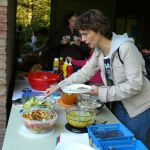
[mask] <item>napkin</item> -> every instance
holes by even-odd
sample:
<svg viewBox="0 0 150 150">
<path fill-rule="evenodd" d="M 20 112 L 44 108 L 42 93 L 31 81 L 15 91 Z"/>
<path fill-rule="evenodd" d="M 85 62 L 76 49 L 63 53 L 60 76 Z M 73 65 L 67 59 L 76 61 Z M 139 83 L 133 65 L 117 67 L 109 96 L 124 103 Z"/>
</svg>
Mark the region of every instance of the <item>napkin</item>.
<svg viewBox="0 0 150 150">
<path fill-rule="evenodd" d="M 79 143 L 69 142 L 60 142 L 62 143 L 58 143 L 55 149 L 56 150 L 93 150 L 95 149 L 87 145 Z"/>
<path fill-rule="evenodd" d="M 69 142 L 78 143 L 82 144 L 89 145 L 89 140 L 88 133 L 77 134 L 73 133 L 62 133 L 61 132 L 60 137 L 59 141 L 60 139 L 59 143 L 64 142 Z"/>
</svg>

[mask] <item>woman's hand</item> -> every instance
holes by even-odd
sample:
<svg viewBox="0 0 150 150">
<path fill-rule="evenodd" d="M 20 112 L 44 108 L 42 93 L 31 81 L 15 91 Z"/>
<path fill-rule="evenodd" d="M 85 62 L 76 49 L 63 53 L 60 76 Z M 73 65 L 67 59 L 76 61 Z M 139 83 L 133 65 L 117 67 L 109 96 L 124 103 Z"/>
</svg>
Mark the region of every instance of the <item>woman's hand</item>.
<svg viewBox="0 0 150 150">
<path fill-rule="evenodd" d="M 75 45 L 80 46 L 81 40 L 79 37 L 77 37 L 74 39 Z"/>
<path fill-rule="evenodd" d="M 67 56 L 66 59 L 67 60 L 71 63 L 72 59 L 71 57 Z"/>
<path fill-rule="evenodd" d="M 69 40 L 67 38 L 63 37 L 62 36 L 61 43 L 61 44 L 65 44 L 69 43 Z"/>
<path fill-rule="evenodd" d="M 45 97 L 48 97 L 49 96 L 60 89 L 61 88 L 57 85 L 53 85 L 51 86 L 49 87 L 51 88 L 46 89 L 45 93 Z"/>
<path fill-rule="evenodd" d="M 98 96 L 99 91 L 99 87 L 94 85 L 92 85 L 92 91 L 88 93 L 95 96 Z"/>
</svg>

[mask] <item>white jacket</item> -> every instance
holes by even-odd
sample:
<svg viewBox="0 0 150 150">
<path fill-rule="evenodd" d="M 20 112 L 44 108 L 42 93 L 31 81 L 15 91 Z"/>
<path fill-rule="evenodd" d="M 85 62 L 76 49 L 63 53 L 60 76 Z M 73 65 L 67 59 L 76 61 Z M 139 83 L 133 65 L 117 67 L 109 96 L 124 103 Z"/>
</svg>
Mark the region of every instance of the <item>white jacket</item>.
<svg viewBox="0 0 150 150">
<path fill-rule="evenodd" d="M 104 57 L 100 50 L 101 49 L 96 48 L 90 60 L 80 70 L 72 75 L 61 82 L 58 84 L 61 86 L 73 83 L 83 83 L 87 81 L 94 75 L 98 68 L 99 69 L 101 70 L 101 77 L 103 81 L 104 85 L 99 88 L 99 91 L 98 96 L 100 101 L 102 102 L 106 102 L 119 101 L 121 100 L 128 113 L 130 117 L 134 117 L 143 112 L 149 108 L 150 108 L 150 95 L 149 97 L 150 89 L 150 81 L 143 75 L 142 71 L 145 71 L 145 63 L 141 54 L 131 40 L 125 40 L 119 44 L 118 45 L 120 56 L 124 64 L 122 64 L 120 60 L 116 51 L 118 47 L 116 47 L 111 51 L 109 56 L 111 63 L 112 74 L 114 85 L 115 86 L 107 86 L 105 74 L 104 61 Z"/>
</svg>

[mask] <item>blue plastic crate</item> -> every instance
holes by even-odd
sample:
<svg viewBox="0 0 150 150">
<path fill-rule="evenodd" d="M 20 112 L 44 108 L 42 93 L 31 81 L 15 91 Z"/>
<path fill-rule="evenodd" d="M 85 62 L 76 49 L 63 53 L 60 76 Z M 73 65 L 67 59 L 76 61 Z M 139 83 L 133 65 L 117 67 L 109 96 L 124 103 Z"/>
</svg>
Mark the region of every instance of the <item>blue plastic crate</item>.
<svg viewBox="0 0 150 150">
<path fill-rule="evenodd" d="M 91 141 L 97 146 L 100 140 L 101 141 L 118 140 L 129 140 L 133 139 L 134 135 L 129 129 L 122 124 L 98 124 L 96 125 L 91 125 L 87 127 L 88 131 L 88 134 Z"/>
<path fill-rule="evenodd" d="M 148 150 L 148 148 L 146 148 L 146 147 L 141 141 L 137 140 L 116 140 L 112 141 L 100 141 L 100 143 L 98 145 L 98 149 L 101 150 Z"/>
</svg>

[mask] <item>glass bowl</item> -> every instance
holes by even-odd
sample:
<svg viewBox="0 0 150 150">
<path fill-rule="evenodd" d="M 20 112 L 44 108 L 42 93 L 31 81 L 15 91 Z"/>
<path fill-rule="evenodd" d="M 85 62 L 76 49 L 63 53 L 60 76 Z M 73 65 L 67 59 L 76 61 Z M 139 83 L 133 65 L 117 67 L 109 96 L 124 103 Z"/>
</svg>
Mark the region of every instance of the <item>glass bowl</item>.
<svg viewBox="0 0 150 150">
<path fill-rule="evenodd" d="M 57 117 L 57 113 L 54 111 L 49 110 L 51 109 L 43 108 L 34 108 L 32 109 L 31 109 L 27 111 L 22 111 L 21 113 L 21 117 L 23 121 L 24 126 L 30 131 L 34 133 L 40 134 L 42 133 L 46 133 L 50 131 L 56 121 Z"/>
<path fill-rule="evenodd" d="M 74 127 L 79 128 L 83 128 L 88 126 L 89 125 L 93 124 L 95 122 L 95 118 L 96 116 L 94 112 L 88 110 L 72 109 L 67 109 L 66 112 L 66 118 L 69 124 Z"/>
<path fill-rule="evenodd" d="M 103 105 L 101 102 L 94 97 L 86 94 L 82 94 L 78 97 L 77 104 L 77 105 L 80 109 L 93 111 L 97 114 L 98 113 L 100 109 L 98 108 L 101 108 Z"/>
</svg>

